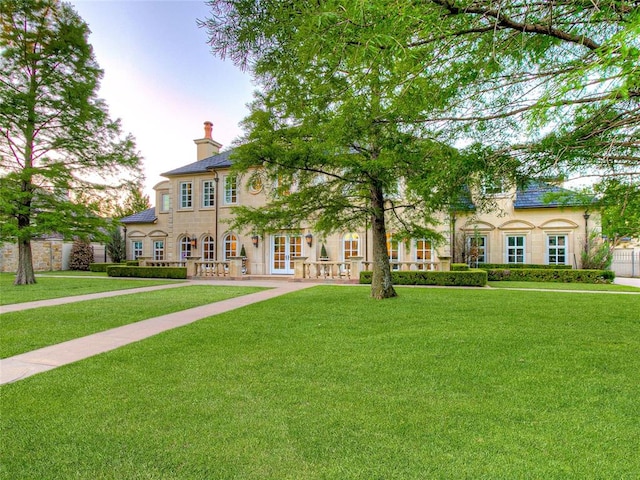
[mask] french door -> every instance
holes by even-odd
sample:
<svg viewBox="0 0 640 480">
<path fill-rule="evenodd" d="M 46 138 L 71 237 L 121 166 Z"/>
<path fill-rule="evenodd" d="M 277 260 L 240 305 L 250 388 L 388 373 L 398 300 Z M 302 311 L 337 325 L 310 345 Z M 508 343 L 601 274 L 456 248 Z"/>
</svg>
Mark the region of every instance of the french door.
<svg viewBox="0 0 640 480">
<path fill-rule="evenodd" d="M 271 237 L 271 256 L 272 260 L 271 269 L 271 274 L 294 274 L 294 267 L 293 258 L 298 257 L 302 255 L 302 236 L 298 234 L 276 234 Z"/>
</svg>

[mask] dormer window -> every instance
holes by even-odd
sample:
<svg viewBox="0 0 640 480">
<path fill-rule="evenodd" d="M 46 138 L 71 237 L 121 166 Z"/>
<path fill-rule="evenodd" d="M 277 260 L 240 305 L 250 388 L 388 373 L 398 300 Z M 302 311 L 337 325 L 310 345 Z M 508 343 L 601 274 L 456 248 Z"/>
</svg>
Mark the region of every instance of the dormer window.
<svg viewBox="0 0 640 480">
<path fill-rule="evenodd" d="M 506 181 L 502 178 L 485 178 L 482 184 L 482 193 L 485 195 L 497 195 L 506 194 L 508 186 Z"/>
</svg>

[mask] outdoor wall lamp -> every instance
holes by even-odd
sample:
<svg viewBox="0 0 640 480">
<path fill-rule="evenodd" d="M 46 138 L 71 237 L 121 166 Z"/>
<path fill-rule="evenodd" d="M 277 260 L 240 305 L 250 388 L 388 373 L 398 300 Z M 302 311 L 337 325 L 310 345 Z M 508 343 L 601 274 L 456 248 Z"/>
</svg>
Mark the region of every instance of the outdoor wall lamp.
<svg viewBox="0 0 640 480">
<path fill-rule="evenodd" d="M 309 233 L 305 235 L 305 239 L 308 246 L 311 247 L 313 242 L 313 235 L 310 233 Z"/>
<path fill-rule="evenodd" d="M 191 239 L 190 237 L 190 245 L 194 248 L 198 247 L 197 246 L 197 239 L 196 237 L 192 237 Z"/>
<path fill-rule="evenodd" d="M 258 235 L 254 235 L 251 237 L 251 241 L 254 247 L 257 248 L 259 244 L 259 237 Z"/>
</svg>

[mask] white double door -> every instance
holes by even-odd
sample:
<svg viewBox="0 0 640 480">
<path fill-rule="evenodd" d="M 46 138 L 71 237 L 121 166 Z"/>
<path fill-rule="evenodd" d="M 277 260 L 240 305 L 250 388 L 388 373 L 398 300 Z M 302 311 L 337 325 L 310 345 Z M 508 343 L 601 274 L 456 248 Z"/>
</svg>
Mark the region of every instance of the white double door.
<svg viewBox="0 0 640 480">
<path fill-rule="evenodd" d="M 281 233 L 272 235 L 271 240 L 271 274 L 294 274 L 294 267 L 293 258 L 302 256 L 302 236 L 299 234 L 290 234 Z"/>
</svg>

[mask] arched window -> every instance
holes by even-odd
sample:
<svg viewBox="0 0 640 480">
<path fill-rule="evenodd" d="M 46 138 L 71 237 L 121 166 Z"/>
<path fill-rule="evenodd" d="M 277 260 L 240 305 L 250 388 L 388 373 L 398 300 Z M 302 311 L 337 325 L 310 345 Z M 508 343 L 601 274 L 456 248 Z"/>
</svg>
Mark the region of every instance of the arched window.
<svg viewBox="0 0 640 480">
<path fill-rule="evenodd" d="M 191 256 L 191 242 L 189 237 L 188 236 L 184 236 L 180 238 L 179 242 L 180 254 L 180 259 L 184 261 L 187 257 Z"/>
<path fill-rule="evenodd" d="M 210 236 L 206 236 L 202 242 L 202 252 L 203 260 L 207 261 L 211 261 L 215 259 L 215 240 Z"/>
<path fill-rule="evenodd" d="M 387 251 L 389 256 L 389 260 L 391 264 L 391 270 L 399 270 L 400 268 L 399 262 L 401 261 L 400 254 L 400 244 L 399 240 L 392 235 L 387 233 Z"/>
<path fill-rule="evenodd" d="M 433 248 L 431 242 L 423 238 L 416 240 L 416 248 L 415 250 L 416 262 L 419 262 L 417 266 L 418 270 L 429 270 L 433 269 L 433 265 L 425 262 L 433 262 Z M 424 262 L 426 263 L 419 263 Z"/>
<path fill-rule="evenodd" d="M 238 247 L 237 249 L 238 243 L 237 238 L 235 234 L 226 234 L 223 240 L 224 248 L 224 261 L 232 257 L 238 257 Z"/>
<path fill-rule="evenodd" d="M 359 234 L 355 233 L 346 233 L 343 238 L 343 258 L 345 261 L 352 257 L 360 257 L 360 239 Z"/>
</svg>

